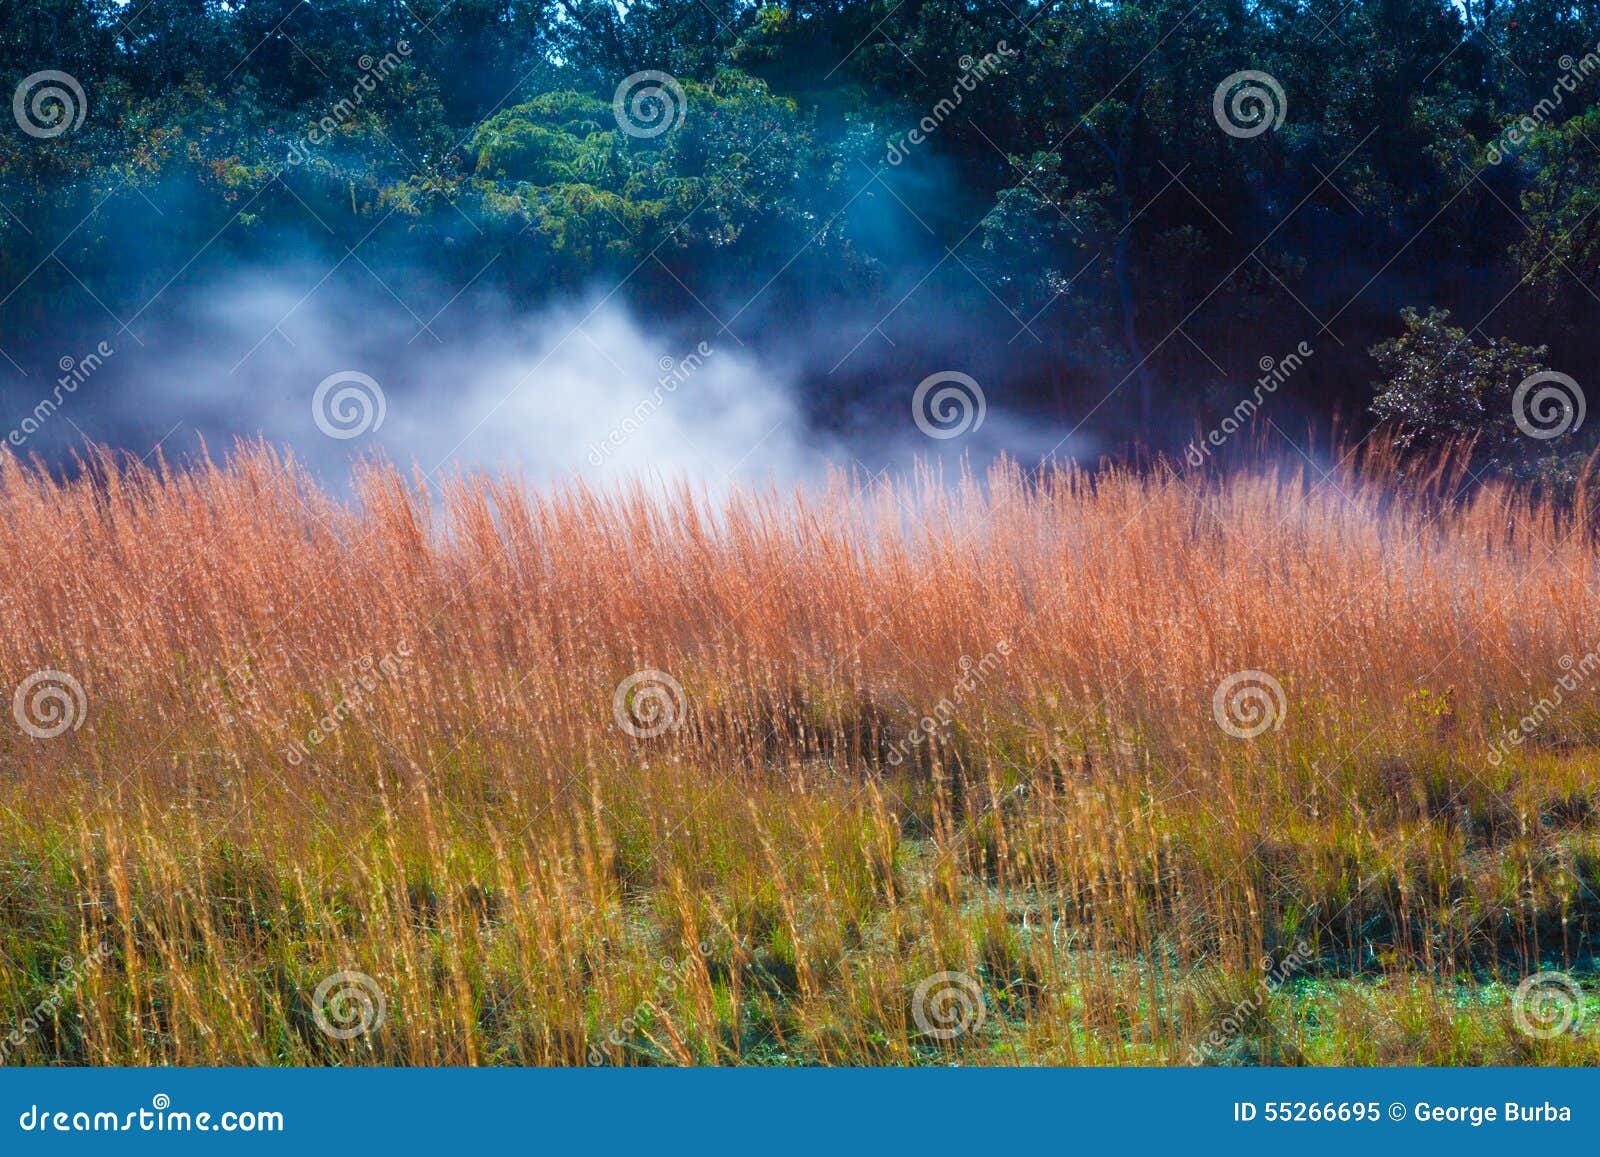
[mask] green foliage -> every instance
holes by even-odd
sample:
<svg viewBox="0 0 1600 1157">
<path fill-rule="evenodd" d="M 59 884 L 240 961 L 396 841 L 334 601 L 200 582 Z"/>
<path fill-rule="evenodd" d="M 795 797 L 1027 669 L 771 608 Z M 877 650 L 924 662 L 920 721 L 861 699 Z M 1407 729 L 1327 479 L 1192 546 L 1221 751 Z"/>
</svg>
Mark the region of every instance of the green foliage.
<svg viewBox="0 0 1600 1157">
<path fill-rule="evenodd" d="M 1512 248 L 1521 275 L 1544 286 L 1553 299 L 1559 289 L 1581 285 L 1592 294 L 1600 283 L 1600 220 L 1596 220 L 1596 210 L 1600 208 L 1600 157 L 1592 140 L 1600 132 L 1600 108 L 1591 108 L 1569 120 L 1535 128 L 1520 157 L 1531 178 L 1520 199 L 1530 229 Z"/>
<path fill-rule="evenodd" d="M 1380 420 L 1396 423 L 1404 446 L 1434 447 L 1444 443 L 1474 441 L 1484 467 L 1558 480 L 1574 472 L 1571 445 L 1575 432 L 1547 444 L 1517 426 L 1514 393 L 1530 376 L 1545 372 L 1546 347 L 1532 347 L 1496 337 L 1477 343 L 1465 330 L 1448 324 L 1449 311 L 1433 309 L 1424 314 L 1409 308 L 1402 311 L 1405 334 L 1372 347 L 1371 353 L 1386 377 L 1376 387 L 1373 409 Z"/>
<path fill-rule="evenodd" d="M 472 173 L 488 221 L 512 237 L 529 237 L 545 259 L 574 276 L 612 265 L 630 266 L 667 251 L 709 260 L 716 251 L 736 249 L 752 232 L 766 238 L 797 233 L 804 222 L 803 187 L 823 161 L 808 124 L 792 100 L 773 96 L 763 82 L 726 70 L 709 83 L 683 82 L 686 107 L 681 124 L 658 137 L 632 137 L 621 129 L 609 102 L 574 91 L 547 93 L 490 117 L 477 131 L 470 147 L 476 158 Z"/>
<path fill-rule="evenodd" d="M 1359 0 L 1333 10 L 1296 0 L 1194 7 L 1181 0 L 1081 0 L 1016 6 L 999 1 L 661 0 L 514 5 L 498 0 L 420 0 L 416 3 L 152 0 L 131 12 L 113 0 L 36 0 L 0 8 L 0 69 L 9 84 L 42 69 L 64 68 L 84 84 L 90 111 L 82 128 L 47 141 L 0 132 L 0 296 L 57 254 L 106 301 L 131 308 L 214 238 L 240 258 L 271 257 L 290 243 L 417 264 L 457 282 L 482 272 L 525 301 L 601 279 L 693 312 L 707 299 L 812 306 L 820 293 L 911 324 L 922 297 L 935 317 L 988 312 L 1042 346 L 1043 379 L 1010 383 L 1014 401 L 1069 386 L 1094 405 L 1136 385 L 1146 434 L 1157 389 L 1173 394 L 1177 411 L 1236 394 L 1259 361 L 1312 338 L 1320 353 L 1294 386 L 1318 407 L 1366 409 L 1372 344 L 1398 355 L 1437 336 L 1409 322 L 1400 347 L 1385 287 L 1550 350 L 1552 365 L 1574 367 L 1590 352 L 1600 291 L 1600 83 L 1589 14 L 1548 0 L 1463 8 L 1433 0 Z M 1479 433 L 1509 462 L 1510 444 L 1473 423 L 1499 405 L 1457 353 L 1431 385 L 1414 364 L 1383 395 L 1377 413 L 1435 433 Z M 649 69 L 672 73 L 684 96 L 681 124 L 654 138 L 621 132 L 611 102 L 622 78 Z M 1246 68 L 1269 74 L 1285 93 L 1281 125 L 1244 139 L 1221 129 L 1212 110 L 1216 85 Z M 22 330 L 81 305 L 81 290 L 66 278 L 0 305 L 6 328 Z M 124 259 L 131 238 L 149 260 Z"/>
<path fill-rule="evenodd" d="M 552 92 L 496 115 L 477 130 L 471 147 L 478 157 L 474 170 L 478 178 L 497 183 L 506 181 L 537 186 L 571 183 L 601 183 L 612 168 L 618 135 L 608 107 L 601 101 L 578 92 Z"/>
</svg>

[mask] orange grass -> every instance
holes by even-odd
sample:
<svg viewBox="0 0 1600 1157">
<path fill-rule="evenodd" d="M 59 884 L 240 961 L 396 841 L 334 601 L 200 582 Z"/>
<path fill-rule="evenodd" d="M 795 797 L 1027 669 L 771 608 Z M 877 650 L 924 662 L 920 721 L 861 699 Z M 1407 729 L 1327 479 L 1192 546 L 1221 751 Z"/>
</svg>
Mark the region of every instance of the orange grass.
<svg viewBox="0 0 1600 1157">
<path fill-rule="evenodd" d="M 1383 450 L 1333 473 L 1263 466 L 1216 477 L 1171 470 L 994 468 L 981 480 L 847 481 L 812 492 L 530 488 L 508 478 L 452 477 L 432 491 L 385 465 L 361 470 L 350 503 L 334 500 L 276 451 L 256 444 L 179 471 L 98 457 L 71 483 L 0 459 L 0 666 L 6 694 L 36 670 L 65 672 L 85 690 L 81 726 L 39 739 L 5 717 L 0 743 L 0 1040 L 55 995 L 4 1051 L 11 1063 L 1186 1063 L 1452 1063 L 1600 1061 L 1593 1033 L 1534 1038 L 1514 1028 L 1510 989 L 1541 966 L 1588 977 L 1600 913 L 1595 689 L 1586 682 L 1500 760 L 1488 747 L 1600 641 L 1600 552 L 1588 493 L 1558 506 L 1501 484 L 1462 489 L 1465 463 L 1449 457 L 1407 482 Z M 1285 691 L 1279 726 L 1244 740 L 1219 728 L 1211 700 L 1225 675 L 1268 672 Z M 682 714 L 659 736 L 635 739 L 612 710 L 618 683 L 640 670 L 665 671 L 682 687 Z M 318 982 L 341 969 L 367 973 L 384 999 L 382 1020 L 346 1041 L 318 1029 Z M 918 985 L 943 970 L 971 977 L 985 1013 L 949 1040 L 919 1024 Z M 1258 966 L 1306 946 L 1284 983 L 1263 986 Z"/>
</svg>

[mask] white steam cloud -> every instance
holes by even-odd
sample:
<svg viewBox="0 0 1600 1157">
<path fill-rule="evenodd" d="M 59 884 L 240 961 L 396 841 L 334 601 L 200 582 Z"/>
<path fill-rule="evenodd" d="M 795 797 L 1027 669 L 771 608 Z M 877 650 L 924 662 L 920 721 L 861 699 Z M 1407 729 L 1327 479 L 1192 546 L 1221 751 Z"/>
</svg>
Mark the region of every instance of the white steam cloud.
<svg viewBox="0 0 1600 1157">
<path fill-rule="evenodd" d="M 613 296 L 577 295 L 565 305 L 520 311 L 486 290 L 455 298 L 436 292 L 430 311 L 399 300 L 392 285 L 427 299 L 430 289 L 346 267 L 335 276 L 289 263 L 234 274 L 174 293 L 164 314 L 143 318 L 133 335 L 112 334 L 116 353 L 60 412 L 66 416 L 26 449 L 52 455 L 80 436 L 142 452 L 163 438 L 168 456 L 183 457 L 201 435 L 217 449 L 244 435 L 287 446 L 329 485 L 343 487 L 354 459 L 377 452 L 432 475 L 451 469 L 513 469 L 534 482 L 575 475 L 602 484 L 620 479 L 691 480 L 717 490 L 733 482 L 817 482 L 834 467 L 906 471 L 919 459 L 981 467 L 1005 450 L 1027 463 L 1082 447 L 1062 445 L 1060 433 L 1007 415 L 1003 382 L 984 382 L 987 416 L 957 437 L 928 436 L 913 412 L 915 380 L 866 382 L 877 402 L 833 436 L 816 428 L 803 391 L 841 388 L 816 366 L 837 361 L 828 323 L 794 318 L 801 354 L 770 333 L 745 334 L 747 345 L 707 315 L 703 325 L 652 319 Z"/>
<path fill-rule="evenodd" d="M 323 293 L 302 302 L 284 278 L 260 277 L 218 288 L 177 328 L 164 326 L 131 355 L 117 401 L 121 417 L 145 427 L 183 423 L 212 438 L 257 434 L 294 448 L 298 456 L 331 481 L 344 475 L 353 456 L 380 449 L 402 465 L 418 464 L 428 472 L 459 467 L 518 468 L 534 479 L 560 476 L 693 478 L 716 485 L 737 478 L 803 479 L 824 470 L 833 455 L 807 428 L 790 383 L 710 322 L 705 331 L 650 331 L 620 303 L 592 300 L 526 314 L 480 303 L 461 323 L 424 329 L 391 309 L 378 313 L 344 295 Z"/>
</svg>

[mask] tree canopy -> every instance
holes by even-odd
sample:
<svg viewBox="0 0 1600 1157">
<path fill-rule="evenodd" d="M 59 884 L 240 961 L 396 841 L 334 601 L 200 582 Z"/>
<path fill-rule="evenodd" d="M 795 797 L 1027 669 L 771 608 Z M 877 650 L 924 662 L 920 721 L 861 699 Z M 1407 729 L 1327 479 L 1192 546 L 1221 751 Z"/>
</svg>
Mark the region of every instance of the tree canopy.
<svg viewBox="0 0 1600 1157">
<path fill-rule="evenodd" d="M 887 375 L 915 382 L 936 350 L 1005 378 L 1007 405 L 1124 436 L 1182 436 L 1302 341 L 1313 348 L 1275 422 L 1384 417 L 1474 434 L 1471 407 L 1509 397 L 1525 365 L 1581 372 L 1591 362 L 1600 294 L 1600 5 L 1596 0 L 1261 0 L 1055 0 L 791 0 L 564 0 L 32 0 L 0 7 L 0 60 L 17 101 L 0 153 L 0 346 L 14 359 L 45 326 L 102 310 L 125 323 L 210 248 L 247 261 L 293 250 L 411 269 L 451 287 L 483 282 L 529 304 L 598 283 L 663 314 L 701 317 L 747 341 L 837 318 L 838 341 L 806 384 L 818 420 L 845 421 Z M 23 90 L 47 70 L 68 74 L 84 93 L 81 124 Z"/>
</svg>

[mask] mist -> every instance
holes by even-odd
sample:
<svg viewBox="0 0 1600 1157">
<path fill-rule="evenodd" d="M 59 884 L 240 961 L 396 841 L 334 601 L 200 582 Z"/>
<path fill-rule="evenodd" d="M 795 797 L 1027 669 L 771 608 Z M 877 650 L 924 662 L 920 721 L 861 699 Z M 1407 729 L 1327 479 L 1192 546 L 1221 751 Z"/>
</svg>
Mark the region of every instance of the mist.
<svg viewBox="0 0 1600 1157">
<path fill-rule="evenodd" d="M 203 441 L 213 449 L 256 436 L 288 449 L 328 487 L 345 490 L 355 461 L 377 454 L 432 477 L 454 469 L 512 470 L 535 482 L 575 476 L 597 483 L 689 480 L 715 490 L 737 482 L 817 483 L 832 470 L 907 472 L 920 462 L 981 468 L 1005 452 L 1029 464 L 1088 446 L 1086 437 L 1008 411 L 1004 368 L 986 370 L 976 392 L 939 382 L 923 393 L 921 426 L 913 410 L 920 381 L 973 363 L 948 350 L 911 375 L 858 336 L 872 325 L 838 311 L 817 310 L 778 328 L 769 317 L 752 317 L 736 329 L 711 319 L 653 316 L 615 291 L 591 288 L 528 309 L 488 285 L 460 290 L 359 267 L 295 260 L 248 266 L 172 289 L 123 331 L 79 326 L 59 357 L 53 346 L 32 351 L 34 372 L 14 378 L 6 398 L 14 452 L 59 462 L 90 442 L 180 460 Z M 845 362 L 879 387 L 824 415 L 817 400 L 839 395 Z"/>
</svg>

